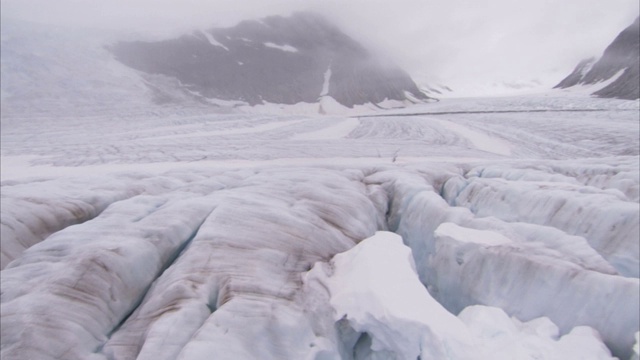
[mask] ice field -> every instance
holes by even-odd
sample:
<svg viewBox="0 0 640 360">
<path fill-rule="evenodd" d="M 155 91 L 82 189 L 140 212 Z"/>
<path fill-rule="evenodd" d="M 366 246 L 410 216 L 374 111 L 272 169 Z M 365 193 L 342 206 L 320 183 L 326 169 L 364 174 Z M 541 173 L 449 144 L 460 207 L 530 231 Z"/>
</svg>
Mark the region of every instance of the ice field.
<svg viewBox="0 0 640 360">
<path fill-rule="evenodd" d="M 405 108 L 326 116 L 283 114 L 278 108 L 261 114 L 241 110 L 225 114 L 166 107 L 122 111 L 92 116 L 68 114 L 53 118 L 42 114 L 2 117 L 2 358 L 75 359 L 281 359 L 550 358 L 631 358 L 639 323 L 639 102 L 598 99 L 556 91 L 544 94 L 514 97 L 453 99 Z"/>
<path fill-rule="evenodd" d="M 371 359 L 638 359 L 640 318 L 640 102 L 589 97 L 597 89 L 584 87 L 500 97 L 443 98 L 438 102 L 412 104 L 389 101 L 345 109 L 318 87 L 319 103 L 290 105 L 264 104 L 252 107 L 240 102 L 201 99 L 166 77 L 139 73 L 115 61 L 103 45 L 118 37 L 2 20 L 2 112 L 0 134 L 1 195 L 0 248 L 0 356 L 4 359 L 122 360 L 127 359 Z M 158 104 L 158 93 L 172 101 Z"/>
</svg>

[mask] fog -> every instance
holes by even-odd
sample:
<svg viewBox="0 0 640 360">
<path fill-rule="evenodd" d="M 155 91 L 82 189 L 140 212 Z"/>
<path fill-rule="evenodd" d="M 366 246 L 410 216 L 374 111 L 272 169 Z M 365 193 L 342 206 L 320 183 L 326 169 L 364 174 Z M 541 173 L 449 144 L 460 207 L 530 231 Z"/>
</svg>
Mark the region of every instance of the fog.
<svg viewBox="0 0 640 360">
<path fill-rule="evenodd" d="M 240 20 L 307 10 L 320 12 L 332 20 L 346 32 L 374 51 L 391 59 L 406 69 L 420 82 L 443 83 L 455 88 L 490 87 L 497 83 L 518 86 L 550 87 L 567 75 L 582 58 L 600 55 L 614 37 L 638 16 L 639 8 L 637 0 L 534 0 L 453 0 L 449 1 L 421 0 L 382 1 L 378 0 L 279 0 L 273 1 L 243 0 L 181 0 L 121 0 L 99 1 L 77 0 L 2 0 L 2 16 L 37 22 L 81 28 L 100 28 L 124 32 L 151 33 L 167 37 L 197 28 L 232 25 Z"/>
</svg>

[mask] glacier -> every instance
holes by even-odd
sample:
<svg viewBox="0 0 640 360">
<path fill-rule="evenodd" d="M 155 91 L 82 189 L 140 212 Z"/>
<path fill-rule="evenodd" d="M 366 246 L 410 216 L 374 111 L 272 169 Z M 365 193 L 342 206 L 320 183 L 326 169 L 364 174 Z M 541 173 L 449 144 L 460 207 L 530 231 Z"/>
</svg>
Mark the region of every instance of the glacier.
<svg viewBox="0 0 640 360">
<path fill-rule="evenodd" d="M 507 220 L 450 204 L 452 194 L 462 194 L 457 188 L 478 173 L 478 168 L 444 163 L 396 165 L 369 166 L 248 167 L 244 169 L 186 168 L 156 174 L 123 172 L 94 178 L 15 179 L 3 181 L 3 196 L 32 206 L 3 206 L 3 240 L 26 248 L 2 269 L 1 296 L 3 356 L 48 358 L 151 359 L 248 358 L 348 358 L 357 352 L 359 358 L 413 358 L 406 350 L 430 348 L 437 359 L 449 350 L 419 344 L 450 340 L 460 359 L 500 345 L 507 359 L 522 348 L 545 352 L 545 358 L 567 358 L 565 344 L 588 342 L 589 354 L 629 356 L 638 327 L 639 278 L 623 273 L 583 236 L 572 234 L 549 224 Z M 391 258 L 393 246 L 402 247 L 402 258 L 412 273 L 409 279 L 391 280 L 391 284 L 411 283 L 425 300 L 400 306 L 402 322 L 372 320 L 371 314 L 392 312 L 384 297 L 370 311 L 362 308 L 373 291 L 391 296 L 401 290 L 385 289 L 384 277 L 399 274 L 402 262 Z M 348 255 L 362 244 L 375 242 L 382 246 L 360 270 Z M 75 206 L 95 206 L 70 222 L 69 209 L 70 198 L 87 196 L 77 188 L 89 184 L 93 195 Z M 498 200 L 476 206 L 493 214 L 507 213 Z M 334 281 L 327 274 L 338 271 L 331 264 L 341 258 L 344 269 Z M 493 330 L 512 340 L 491 345 Z M 611 191 L 617 201 L 634 203 L 620 190 Z M 401 235 L 389 234 L 374 241 L 364 240 L 386 229 Z M 547 201 L 545 195 L 525 202 L 528 208 Z M 349 323 L 339 314 L 365 311 Z M 598 194 L 604 191 L 584 184 L 581 193 Z M 588 198 L 586 209 L 602 206 L 599 198 Z M 37 189 L 47 190 L 41 201 L 32 197 Z M 20 224 L 30 231 L 14 232 L 12 224 Z M 531 169 L 534 183 L 545 177 Z M 436 307 L 441 320 L 429 311 L 418 309 Z M 522 331 L 543 336 L 531 341 Z M 565 188 L 574 189 L 579 180 L 564 183 Z M 499 320 L 500 330 L 484 328 Z M 350 311 L 334 308 L 342 300 Z M 456 327 L 476 335 L 461 336 Z M 554 207 L 543 208 L 540 213 L 557 211 Z M 550 174 L 557 181 L 568 175 Z M 622 239 L 629 232 L 618 226 Z M 334 300 L 334 293 L 350 291 Z M 553 186 L 545 190 L 557 196 Z M 408 330 L 406 320 L 416 324 Z M 396 341 L 414 341 L 411 346 Z M 568 200 L 574 194 L 561 193 Z"/>
<path fill-rule="evenodd" d="M 150 101 L 145 77 L 113 61 L 106 50 L 95 46 L 93 34 L 75 34 L 33 26 L 28 33 L 19 33 L 18 25 L 3 20 L 0 217 L 0 350 L 2 359 L 285 359 L 546 358 L 637 359 L 639 330 L 640 110 L 638 101 L 594 98 L 560 90 L 519 96 L 455 98 L 403 108 L 356 108 L 319 116 L 317 104 L 265 105 L 252 108 L 237 103 L 218 101 L 216 109 L 186 98 L 182 102 L 160 105 Z M 151 83 L 170 90 L 172 79 L 155 79 Z M 339 73 L 329 68 L 325 80 Z M 333 110 L 330 97 L 322 103 Z"/>
<path fill-rule="evenodd" d="M 433 299 L 418 279 L 410 249 L 402 243 L 402 238 L 396 234 L 387 232 L 378 232 L 346 252 L 337 255 L 328 263 L 319 263 L 305 276 L 304 281 L 311 290 L 311 296 L 318 297 L 314 292 L 327 292 L 335 320 L 347 324 L 355 334 L 356 341 L 351 354 L 325 351 L 336 359 L 444 359 L 473 359 L 482 358 L 505 359 L 590 359 L 600 359 L 611 358 L 608 350 L 601 341 L 597 332 L 587 327 L 577 327 L 561 337 L 557 327 L 546 317 L 536 318 L 524 323 L 515 318 L 509 318 L 500 308 L 477 305 L 467 307 L 456 317 Z"/>
</svg>

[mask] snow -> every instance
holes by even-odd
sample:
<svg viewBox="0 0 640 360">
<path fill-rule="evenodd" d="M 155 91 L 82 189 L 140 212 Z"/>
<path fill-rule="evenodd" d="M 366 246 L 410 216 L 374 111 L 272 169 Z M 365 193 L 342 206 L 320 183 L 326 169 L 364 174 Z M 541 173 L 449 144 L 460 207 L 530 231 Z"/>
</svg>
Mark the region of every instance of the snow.
<svg viewBox="0 0 640 360">
<path fill-rule="evenodd" d="M 600 59 L 594 58 L 590 59 L 581 70 L 580 75 L 581 75 L 581 79 L 590 71 L 597 62 Z"/>
<path fill-rule="evenodd" d="M 343 115 L 343 116 L 360 114 L 366 114 L 370 113 L 372 109 L 379 109 L 376 105 L 370 103 L 361 105 L 357 105 L 352 108 L 349 108 L 339 103 L 332 96 L 321 96 L 318 103 L 308 103 L 302 102 L 291 105 L 279 104 L 265 102 L 265 103 L 253 106 L 243 106 L 239 108 L 239 111 L 250 114 L 268 114 L 279 115 L 286 114 L 306 116 L 315 115 Z"/>
<path fill-rule="evenodd" d="M 464 126 L 448 121 L 433 119 L 447 129 L 457 133 L 459 136 L 468 140 L 479 150 L 507 156 L 511 154 L 511 152 L 509 144 L 502 140 L 490 137 L 484 134 L 470 129 Z"/>
<path fill-rule="evenodd" d="M 443 99 L 436 103 L 412 105 L 386 100 L 382 109 L 371 104 L 345 108 L 326 95 L 317 103 L 249 105 L 212 99 L 202 102 L 193 94 L 162 105 L 152 103 L 148 83 L 168 91 L 176 84 L 170 79 L 141 75 L 116 63 L 94 38 L 34 27 L 20 35 L 22 25 L 3 22 L 1 152 L 1 337 L 3 358 L 74 359 L 326 358 L 340 359 L 427 355 L 439 358 L 446 351 L 459 358 L 610 358 L 610 353 L 625 360 L 637 352 L 640 297 L 638 228 L 640 188 L 639 101 L 592 98 L 578 92 L 550 91 L 514 96 Z"/>
<path fill-rule="evenodd" d="M 145 185 L 144 195 L 136 195 L 110 206 L 97 217 L 78 226 L 68 227 L 29 249 L 3 272 L 3 322 L 14 327 L 28 325 L 30 314 L 24 304 L 58 304 L 61 308 L 68 294 L 76 294 L 79 304 L 64 311 L 56 306 L 40 314 L 49 321 L 48 327 L 26 330 L 31 338 L 55 338 L 54 334 L 74 323 L 87 330 L 78 332 L 75 338 L 63 339 L 65 344 L 72 347 L 69 357 L 75 358 L 101 347 L 105 353 L 120 357 L 143 345 L 150 349 L 144 353 L 169 355 L 175 350 L 189 352 L 192 345 L 180 342 L 170 335 L 175 321 L 185 323 L 181 330 L 204 328 L 235 314 L 261 308 L 273 308 L 272 302 L 282 302 L 282 312 L 289 313 L 290 294 L 295 294 L 296 286 L 288 280 L 316 261 L 349 248 L 358 239 L 366 237 L 383 225 L 381 204 L 369 199 L 367 195 L 376 193 L 376 186 L 364 186 L 356 180 L 359 174 L 339 171 L 330 172 L 314 169 L 299 172 L 274 170 L 213 173 L 176 172 L 162 177 L 141 177 L 138 182 Z M 28 353 L 50 345 L 18 341 L 2 355 Z M 280 326 L 280 319 L 270 320 L 269 311 L 256 311 L 257 318 L 265 316 L 264 327 Z M 239 347 L 247 335 L 246 326 L 229 319 L 238 327 Z M 147 315 L 161 313 L 175 305 L 177 313 L 167 312 L 167 318 Z M 235 353 L 231 342 L 225 341 L 228 357 Z M 260 339 L 268 332 L 256 327 L 255 338 Z M 123 325 L 118 324 L 136 305 L 136 310 Z M 96 273 L 86 271 L 93 263 L 99 266 Z M 211 312 L 207 307 L 216 309 L 215 316 L 204 322 Z M 168 335 L 176 340 L 160 346 Z M 245 272 L 245 263 L 255 269 L 249 273 Z M 141 324 L 152 332 L 140 333 Z M 102 184 L 107 188 L 115 184 L 112 180 Z M 47 356 L 58 357 L 52 348 Z M 64 196 L 69 190 L 58 189 Z M 214 344 L 207 340 L 206 347 Z M 118 330 L 106 338 L 118 326 Z"/>
<path fill-rule="evenodd" d="M 358 119 L 351 118 L 347 119 L 343 119 L 334 125 L 316 131 L 297 134 L 292 137 L 293 140 L 321 140 L 336 139 L 345 138 L 355 129 L 360 125 L 360 121 Z"/>
<path fill-rule="evenodd" d="M 577 185 L 569 185 L 559 182 L 523 181 L 508 181 L 498 178 L 471 177 L 463 183 L 456 186 L 461 189 L 453 196 L 444 196 L 452 205 L 469 207 L 474 214 L 481 217 L 494 216 L 509 222 L 520 221 L 543 225 L 549 225 L 571 234 L 585 237 L 591 246 L 613 265 L 622 275 L 638 277 L 640 269 L 639 226 L 640 209 L 637 203 L 626 199 L 623 194 Z"/>
<path fill-rule="evenodd" d="M 285 45 L 276 44 L 271 42 L 266 42 L 265 41 L 264 46 L 271 48 L 277 49 L 282 51 L 295 53 L 298 52 L 298 49 L 290 45 L 285 44 Z"/>
<path fill-rule="evenodd" d="M 320 95 L 320 97 L 329 95 L 329 88 L 332 71 L 331 73 L 331 69 L 330 65 L 324 74 L 324 80 L 322 89 Z"/>
<path fill-rule="evenodd" d="M 621 278 L 588 244 L 583 238 L 566 236 L 556 230 L 551 231 L 545 226 L 507 222 L 494 217 L 478 217 L 464 207 L 452 207 L 423 179 L 414 175 L 390 181 L 382 177 L 376 181 L 390 186 L 395 196 L 390 215 L 390 230 L 395 230 L 412 249 L 420 278 L 433 296 L 451 312 L 456 313 L 470 305 L 479 304 L 498 306 L 511 315 L 526 320 L 546 315 L 564 331 L 576 326 L 587 325 L 597 329 L 614 352 L 627 355 L 632 343 L 632 334 L 637 330 L 639 318 L 637 294 L 640 290 L 638 278 Z M 495 231 L 493 238 L 504 243 L 487 246 L 487 240 L 492 238 L 491 234 L 452 227 L 448 221 L 465 228 Z M 485 210 L 493 209 L 497 205 L 487 204 Z M 558 299 L 553 302 L 540 302 L 548 298 Z M 511 243 L 504 242 L 504 237 L 511 239 Z M 446 228 L 437 230 L 444 223 Z M 573 243 L 566 248 L 568 240 Z M 445 193 L 456 191 L 450 188 Z M 477 235 L 476 239 L 466 237 Z M 631 235 L 627 241 L 634 241 Z"/>
<path fill-rule="evenodd" d="M 509 318 L 501 309 L 477 305 L 466 308 L 456 317 L 434 300 L 418 280 L 410 249 L 402 244 L 402 240 L 396 233 L 378 232 L 348 251 L 335 256 L 328 265 L 318 264 L 303 278 L 306 284 L 317 282 L 330 294 L 330 302 L 335 321 L 344 321 L 355 331 L 370 339 L 370 345 L 359 340 L 355 345 L 353 352 L 367 354 L 365 358 L 437 359 L 441 358 L 456 359 L 572 359 L 600 359 L 611 358 L 609 351 L 601 341 L 597 332 L 589 327 L 576 327 L 560 338 L 558 328 L 547 318 L 542 317 L 524 323 L 514 318 Z M 306 296 L 318 296 L 312 292 Z"/>
<path fill-rule="evenodd" d="M 32 327 L 20 336 L 42 340 L 26 348 L 21 346 L 19 341 L 3 350 L 3 356 L 13 357 L 22 354 L 40 354 L 41 358 L 53 358 L 60 357 L 77 358 L 95 350 L 98 345 L 106 340 L 106 335 L 132 310 L 150 282 L 161 272 L 163 263 L 175 256 L 191 234 L 193 229 L 208 213 L 201 200 L 183 199 L 167 204 L 165 199 L 139 197 L 110 208 L 93 224 L 69 228 L 58 233 L 46 241 L 34 246 L 9 268 L 3 271 L 2 286 L 4 291 L 2 304 L 3 338 L 14 338 L 6 329 L 22 327 L 31 323 L 28 303 L 38 308 L 45 304 L 48 309 L 41 312 L 39 317 L 49 322 L 50 327 Z M 63 305 L 72 297 L 79 300 L 71 307 Z M 96 266 L 101 270 L 86 272 L 92 266 Z M 48 342 L 43 339 L 56 339 L 60 342 Z M 172 213 L 180 207 L 179 217 Z M 87 236 L 93 238 L 91 242 L 84 241 Z M 157 227 L 156 223 L 163 223 L 163 227 Z M 131 221 L 132 226 L 122 226 Z"/>
<path fill-rule="evenodd" d="M 210 44 L 214 46 L 223 48 L 224 50 L 229 51 L 229 50 L 226 46 L 215 39 L 212 34 L 207 31 L 201 31 L 201 34 L 204 35 L 207 40 Z"/>
<path fill-rule="evenodd" d="M 577 85 L 567 88 L 563 89 L 559 89 L 558 91 L 581 94 L 592 94 L 608 86 L 616 81 L 628 68 L 625 68 L 620 70 L 610 78 L 593 84 L 588 84 L 580 83 Z M 590 69 L 590 67 L 585 68 L 585 75 Z"/>
<path fill-rule="evenodd" d="M 623 254 L 622 249 L 634 246 L 631 230 L 637 206 L 638 156 L 617 156 L 615 148 L 601 158 L 575 159 L 573 150 L 562 153 L 563 160 L 548 159 L 546 150 L 520 152 L 516 144 L 509 158 L 469 148 L 467 138 L 421 116 L 348 117 L 239 114 L 159 114 L 146 117 L 114 119 L 96 136 L 93 118 L 70 118 L 53 126 L 38 118 L 18 122 L 3 117 L 2 250 L 25 243 L 3 273 L 3 319 L 11 319 L 12 328 L 25 327 L 36 308 L 65 309 L 48 328 L 34 327 L 30 338 L 52 338 L 80 356 L 98 350 L 97 356 L 192 359 L 215 353 L 222 357 L 300 358 L 310 354 L 347 354 L 356 347 L 366 354 L 368 341 L 393 350 L 416 351 L 397 343 L 411 338 L 391 339 L 395 325 L 369 331 L 390 339 L 374 341 L 345 330 L 345 334 L 331 332 L 336 321 L 327 296 L 304 300 L 304 289 L 295 279 L 317 261 L 326 261 L 387 226 L 402 235 L 412 251 L 424 295 L 430 295 L 450 313 L 437 312 L 459 325 L 444 322 L 430 330 L 438 337 L 445 336 L 447 326 L 475 328 L 468 322 L 458 323 L 454 315 L 471 305 L 495 306 L 524 323 L 546 316 L 558 326 L 558 337 L 549 336 L 551 326 L 540 320 L 522 328 L 546 334 L 545 339 L 527 343 L 516 321 L 500 330 L 502 344 L 475 334 L 476 343 L 505 349 L 505 358 L 528 348 L 542 353 L 583 338 L 594 341 L 595 334 L 570 330 L 587 325 L 597 330 L 615 355 L 630 354 L 637 326 L 638 280 L 618 275 L 626 267 L 607 254 Z M 112 295 L 89 288 L 86 306 L 62 297 L 94 261 L 119 269 L 111 275 L 97 271 L 98 284 L 123 281 L 128 290 L 112 289 L 122 304 L 108 308 Z M 608 135 L 623 139 L 630 136 L 624 112 L 613 110 L 586 120 L 577 134 L 599 132 L 596 120 L 612 116 Z M 35 350 L 29 341 L 3 336 L 6 354 L 27 354 L 37 350 L 37 358 L 57 357 L 56 348 L 50 341 Z M 566 217 L 550 200 L 579 203 L 595 227 L 587 234 L 571 232 L 581 226 L 568 207 Z M 546 141 L 536 144 L 555 144 L 558 133 L 542 118 L 514 115 Z M 619 247 L 592 248 L 592 233 L 619 239 Z M 432 320 L 408 304 L 397 315 L 413 320 Z M 485 115 L 454 114 L 450 117 L 467 125 L 485 121 Z M 166 249 L 142 244 L 171 235 Z M 604 147 L 610 139 L 595 137 L 584 149 Z M 478 196 L 488 184 L 494 186 L 490 201 Z M 118 247 L 126 258 L 116 261 L 107 250 Z M 78 218 L 68 215 L 76 206 L 89 212 Z M 595 355 L 602 347 L 582 345 L 578 348 Z M 51 264 L 53 254 L 77 254 Z M 322 316 L 308 316 L 309 301 Z M 140 272 L 138 259 L 145 259 L 149 272 Z M 399 300 L 383 298 L 378 310 Z M 11 224 L 24 224 L 25 230 L 8 230 Z M 145 276 L 139 280 L 126 277 L 133 271 Z M 152 211 L 163 200 L 164 214 Z M 540 302 L 545 298 L 563 299 L 559 302 Z M 167 227 L 180 223 L 179 233 Z M 73 293 L 85 299 L 81 288 Z M 426 329 L 421 321 L 415 329 Z"/>
<path fill-rule="evenodd" d="M 498 233 L 491 231 L 480 230 L 465 228 L 452 223 L 443 223 L 435 230 L 434 234 L 436 238 L 445 237 L 451 238 L 457 241 L 466 242 L 484 245 L 488 247 L 513 243 L 510 239 Z"/>
<path fill-rule="evenodd" d="M 3 118 L 11 113 L 22 114 L 26 111 L 50 116 L 56 112 L 61 113 L 73 109 L 73 115 L 102 113 L 109 114 L 136 109 L 150 105 L 149 92 L 143 79 L 133 70 L 114 60 L 112 56 L 102 45 L 114 42 L 113 35 L 94 31 L 80 31 L 71 33 L 65 28 L 26 23 L 4 18 L 2 24 L 2 32 L 14 35 L 3 38 L 2 45 L 2 91 L 4 95 L 2 106 Z"/>
</svg>

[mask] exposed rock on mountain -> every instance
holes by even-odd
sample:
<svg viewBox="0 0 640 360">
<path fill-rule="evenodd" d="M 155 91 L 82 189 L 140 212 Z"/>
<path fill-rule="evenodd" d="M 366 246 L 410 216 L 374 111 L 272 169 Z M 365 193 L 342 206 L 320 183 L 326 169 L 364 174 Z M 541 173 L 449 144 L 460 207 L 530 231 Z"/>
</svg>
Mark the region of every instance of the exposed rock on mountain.
<svg viewBox="0 0 640 360">
<path fill-rule="evenodd" d="M 563 79 L 555 88 L 566 88 L 574 86 L 582 82 L 585 76 L 591 69 L 596 62 L 598 58 L 593 57 L 587 59 L 581 60 L 575 68 L 570 75 Z"/>
<path fill-rule="evenodd" d="M 583 60 L 570 75 L 558 84 L 555 88 L 566 88 L 581 84 L 589 85 L 612 79 L 611 83 L 592 94 L 601 97 L 628 99 L 632 100 L 640 98 L 639 82 L 640 78 L 640 34 L 639 17 L 634 22 L 617 36 L 615 40 L 608 46 L 603 55 L 597 62 L 593 59 Z"/>
<path fill-rule="evenodd" d="M 294 104 L 300 102 L 316 103 L 324 96 L 329 96 L 348 108 L 360 104 L 371 103 L 376 104 L 386 100 L 424 100 L 429 98 L 420 91 L 407 73 L 395 66 L 377 58 L 358 43 L 321 17 L 308 13 L 296 13 L 290 17 L 272 16 L 260 20 L 244 21 L 232 28 L 217 28 L 205 31 L 199 31 L 174 39 L 155 42 L 121 42 L 110 48 L 117 59 L 128 66 L 148 74 L 164 75 L 178 80 L 181 87 L 190 93 L 209 99 L 245 102 L 252 105 L 265 103 Z"/>
</svg>

